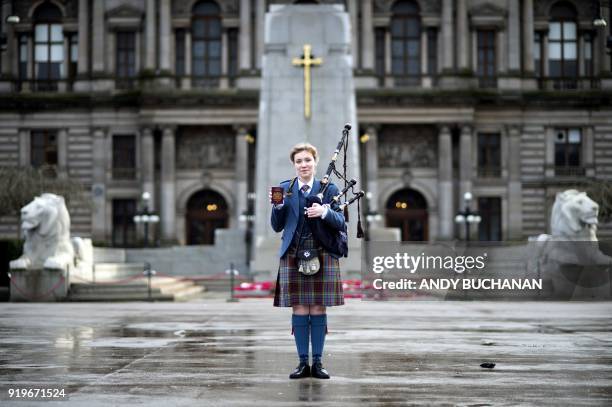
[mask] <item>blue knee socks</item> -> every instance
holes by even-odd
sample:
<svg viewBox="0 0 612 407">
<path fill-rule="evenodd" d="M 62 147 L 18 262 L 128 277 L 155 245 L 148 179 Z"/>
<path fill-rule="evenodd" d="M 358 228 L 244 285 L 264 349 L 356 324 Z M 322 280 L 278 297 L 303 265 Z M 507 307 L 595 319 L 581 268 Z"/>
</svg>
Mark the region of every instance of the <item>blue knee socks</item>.
<svg viewBox="0 0 612 407">
<path fill-rule="evenodd" d="M 308 363 L 309 345 L 309 315 L 300 315 L 292 314 L 292 322 L 293 332 L 296 344 L 298 356 L 299 356 L 300 362 Z"/>
<path fill-rule="evenodd" d="M 310 329 L 312 347 L 313 363 L 321 361 L 324 345 L 325 337 L 327 329 L 327 317 L 325 313 L 321 315 L 311 315 L 310 317 L 311 331 Z"/>
</svg>

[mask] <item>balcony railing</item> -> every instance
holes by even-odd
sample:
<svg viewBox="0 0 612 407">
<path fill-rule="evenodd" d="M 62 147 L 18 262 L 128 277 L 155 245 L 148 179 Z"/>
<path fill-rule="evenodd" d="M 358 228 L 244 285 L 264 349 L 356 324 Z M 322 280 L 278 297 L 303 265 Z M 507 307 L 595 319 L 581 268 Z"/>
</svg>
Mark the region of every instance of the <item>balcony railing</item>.
<svg viewBox="0 0 612 407">
<path fill-rule="evenodd" d="M 479 76 L 478 78 L 478 82 L 479 88 L 497 88 L 497 77 L 495 76 Z"/>
<path fill-rule="evenodd" d="M 585 168 L 581 166 L 558 166 L 554 168 L 555 174 L 555 176 L 568 177 L 580 177 L 585 175 Z"/>
<path fill-rule="evenodd" d="M 112 178 L 115 180 L 135 180 L 136 178 L 136 169 L 134 168 L 113 168 L 112 171 Z"/>
<path fill-rule="evenodd" d="M 502 171 L 500 167 L 480 167 L 477 169 L 478 177 L 481 178 L 499 178 L 501 177 Z"/>
<path fill-rule="evenodd" d="M 73 85 L 74 79 L 56 79 L 52 80 L 30 79 L 20 79 L 13 82 L 13 90 L 16 92 L 26 91 L 43 92 L 69 92 L 73 90 Z"/>
<path fill-rule="evenodd" d="M 547 77 L 545 78 L 538 78 L 538 84 L 540 89 L 547 90 L 582 90 L 601 89 L 601 82 L 600 78 L 594 77 Z"/>
</svg>

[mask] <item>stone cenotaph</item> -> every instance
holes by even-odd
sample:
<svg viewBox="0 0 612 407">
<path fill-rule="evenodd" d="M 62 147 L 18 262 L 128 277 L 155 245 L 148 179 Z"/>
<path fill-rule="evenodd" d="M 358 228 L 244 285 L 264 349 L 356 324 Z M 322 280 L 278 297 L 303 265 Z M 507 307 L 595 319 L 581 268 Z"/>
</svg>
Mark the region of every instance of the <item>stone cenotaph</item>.
<svg viewBox="0 0 612 407">
<path fill-rule="evenodd" d="M 289 158 L 290 149 L 299 142 L 309 142 L 317 147 L 320 154 L 316 177 L 321 180 L 342 134 L 345 122 L 352 125 L 347 154 L 348 177 L 359 179 L 359 165 L 358 130 L 351 49 L 351 32 L 349 16 L 341 5 L 272 5 L 265 17 L 264 51 L 262 63 L 262 80 L 260 97 L 257 154 L 255 233 L 253 244 L 254 259 L 251 265 L 251 270 L 257 280 L 275 278 L 278 266 L 277 254 L 281 238 L 270 227 L 271 206 L 268 199 L 269 186 L 276 186 L 282 181 L 295 177 L 295 172 Z M 355 238 L 357 218 L 356 205 L 351 205 L 349 213 L 349 257 L 340 261 L 343 273 L 358 273 L 360 265 L 360 242 Z M 333 175 L 332 180 L 341 190 L 344 185 Z M 337 168 L 341 171 L 343 157 L 338 157 Z M 363 189 L 359 181 L 356 188 Z"/>
</svg>

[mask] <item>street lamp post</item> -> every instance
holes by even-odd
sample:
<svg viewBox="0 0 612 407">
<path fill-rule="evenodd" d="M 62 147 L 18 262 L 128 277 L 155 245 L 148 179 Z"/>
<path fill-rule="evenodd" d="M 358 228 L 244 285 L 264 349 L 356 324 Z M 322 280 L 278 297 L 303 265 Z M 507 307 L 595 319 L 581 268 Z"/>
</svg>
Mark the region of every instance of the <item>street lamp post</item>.
<svg viewBox="0 0 612 407">
<path fill-rule="evenodd" d="M 149 192 L 144 192 L 142 195 L 143 209 L 134 216 L 133 219 L 136 224 L 142 223 L 144 226 L 144 246 L 148 248 L 148 241 L 149 223 L 159 223 L 159 216 L 154 213 L 150 212 L 149 208 L 149 204 L 151 197 Z"/>
<path fill-rule="evenodd" d="M 455 222 L 458 224 L 464 223 L 466 231 L 466 241 L 470 242 L 470 224 L 477 224 L 481 222 L 481 218 L 478 212 L 471 210 L 470 203 L 472 199 L 472 193 L 467 191 L 464 195 L 464 211 L 459 211 L 455 217 Z"/>
</svg>

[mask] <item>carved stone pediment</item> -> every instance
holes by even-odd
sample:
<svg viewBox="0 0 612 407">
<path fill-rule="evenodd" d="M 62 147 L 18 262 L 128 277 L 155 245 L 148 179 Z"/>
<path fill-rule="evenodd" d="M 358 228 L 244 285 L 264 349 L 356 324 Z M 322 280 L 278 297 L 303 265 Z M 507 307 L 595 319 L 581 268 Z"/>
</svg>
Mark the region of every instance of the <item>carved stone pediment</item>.
<svg viewBox="0 0 612 407">
<path fill-rule="evenodd" d="M 441 13 L 441 0 L 416 0 L 419 6 L 421 13 L 430 14 L 437 13 Z M 392 7 L 396 0 L 374 0 L 373 9 L 374 13 L 390 13 Z"/>
<path fill-rule="evenodd" d="M 504 17 L 506 14 L 506 10 L 495 5 L 490 3 L 486 3 L 471 8 L 468 13 L 472 16 L 493 17 Z"/>
</svg>

